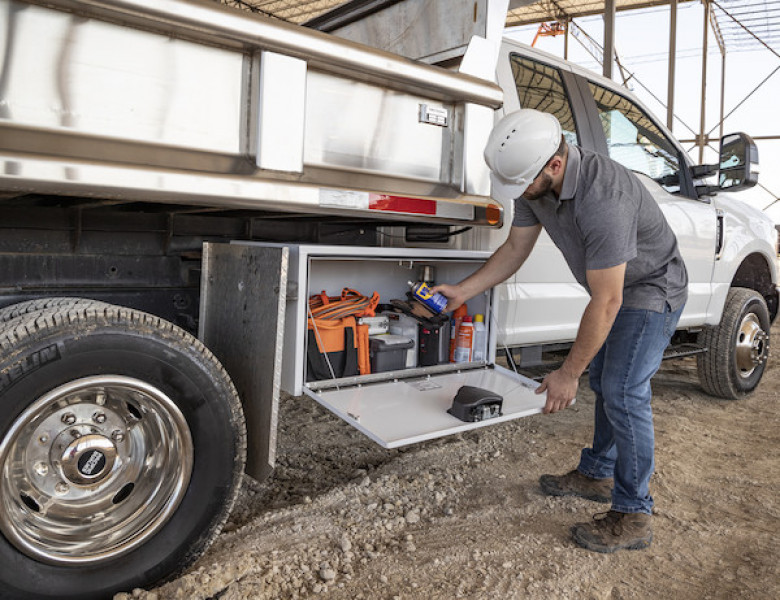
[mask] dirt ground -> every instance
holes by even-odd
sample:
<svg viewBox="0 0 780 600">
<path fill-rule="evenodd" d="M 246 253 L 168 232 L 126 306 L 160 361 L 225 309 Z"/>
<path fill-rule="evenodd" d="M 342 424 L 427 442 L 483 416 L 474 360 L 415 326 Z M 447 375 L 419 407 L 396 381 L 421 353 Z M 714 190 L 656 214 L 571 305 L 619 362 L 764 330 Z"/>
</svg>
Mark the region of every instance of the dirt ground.
<svg viewBox="0 0 780 600">
<path fill-rule="evenodd" d="M 576 466 L 580 449 L 592 435 L 593 396 L 583 378 L 577 404 L 563 413 L 535 416 L 399 450 L 384 450 L 306 398 L 282 398 L 278 467 L 273 477 L 262 485 L 247 479 L 228 525 L 212 547 L 186 575 L 156 589 L 116 595 L 115 599 L 283 599 L 320 597 L 331 599 L 576 598 L 591 599 L 672 598 L 676 600 L 780 598 L 780 404 L 779 400 L 780 362 L 775 356 L 757 392 L 735 403 L 706 396 L 697 385 L 694 358 L 665 363 L 653 382 L 656 431 L 656 471 L 650 486 L 655 500 L 654 541 L 650 549 L 603 555 L 579 549 L 569 537 L 572 523 L 588 520 L 607 506 L 575 498 L 552 498 L 541 495 L 537 481 L 542 473 L 562 473 Z"/>
</svg>

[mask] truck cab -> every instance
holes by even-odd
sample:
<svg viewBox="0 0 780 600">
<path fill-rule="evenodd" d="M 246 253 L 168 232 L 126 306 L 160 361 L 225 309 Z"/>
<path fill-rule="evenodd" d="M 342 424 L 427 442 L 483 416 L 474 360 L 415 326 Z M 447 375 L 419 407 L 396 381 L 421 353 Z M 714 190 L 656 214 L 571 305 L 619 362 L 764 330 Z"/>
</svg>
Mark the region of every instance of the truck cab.
<svg viewBox="0 0 780 600">
<path fill-rule="evenodd" d="M 681 318 L 675 341 L 700 351 L 700 363 L 705 363 L 712 350 L 705 345 L 706 332 L 720 327 L 732 288 L 752 289 L 755 302 L 767 304 L 766 315 L 742 314 L 734 339 L 719 351 L 737 354 L 744 343 L 746 357 L 740 362 L 722 357 L 734 386 L 703 383 L 711 394 L 735 398 L 756 383 L 757 372 L 763 370 L 768 351 L 768 325 L 776 317 L 778 300 L 773 225 L 767 217 L 738 199 L 733 192 L 750 186 L 750 174 L 739 179 L 739 186 L 708 185 L 705 177 L 721 166 L 725 169 L 735 153 L 726 146 L 720 165 L 695 167 L 679 142 L 628 89 L 583 68 L 520 43 L 504 39 L 497 64 L 497 80 L 504 92 L 504 104 L 497 117 L 521 108 L 532 108 L 553 114 L 558 119 L 568 142 L 606 155 L 635 172 L 659 204 L 676 235 L 689 275 L 689 298 Z M 547 235 L 543 232 L 533 253 L 517 273 L 498 288 L 501 330 L 498 345 L 525 348 L 531 364 L 538 358 L 540 348 L 572 342 L 589 296 L 575 281 L 561 255 Z M 491 250 L 499 245 L 511 224 L 513 207 L 505 206 L 506 220 L 501 233 L 491 233 Z M 726 136 L 727 145 L 741 134 Z M 742 160 L 747 172 L 756 168 Z"/>
</svg>

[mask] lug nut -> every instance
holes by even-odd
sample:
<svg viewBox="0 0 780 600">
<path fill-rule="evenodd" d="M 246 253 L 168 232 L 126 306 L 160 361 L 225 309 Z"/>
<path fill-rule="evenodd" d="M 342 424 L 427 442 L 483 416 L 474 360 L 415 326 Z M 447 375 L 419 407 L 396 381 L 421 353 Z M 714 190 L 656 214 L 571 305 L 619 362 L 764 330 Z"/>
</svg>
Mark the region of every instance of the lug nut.
<svg viewBox="0 0 780 600">
<path fill-rule="evenodd" d="M 105 422 L 107 417 L 106 417 L 105 413 L 99 412 L 95 412 L 92 416 L 93 421 L 99 424 L 101 424 Z"/>
<path fill-rule="evenodd" d="M 72 438 L 76 439 L 80 438 L 82 434 L 78 431 L 79 430 L 74 429 L 70 431 Z"/>
<path fill-rule="evenodd" d="M 47 442 L 48 444 L 49 439 L 48 435 L 44 434 L 38 438 L 39 443 L 45 445 Z"/>
<path fill-rule="evenodd" d="M 34 469 L 37 474 L 41 476 L 44 476 L 48 474 L 49 470 L 49 468 L 47 464 L 43 462 L 39 462 L 35 464 Z"/>
<path fill-rule="evenodd" d="M 69 412 L 62 415 L 61 420 L 64 424 L 69 425 L 73 425 L 76 421 L 76 417 L 74 413 Z"/>
<path fill-rule="evenodd" d="M 55 492 L 59 495 L 63 495 L 69 492 L 69 485 L 63 481 L 59 481 L 55 486 Z"/>
</svg>

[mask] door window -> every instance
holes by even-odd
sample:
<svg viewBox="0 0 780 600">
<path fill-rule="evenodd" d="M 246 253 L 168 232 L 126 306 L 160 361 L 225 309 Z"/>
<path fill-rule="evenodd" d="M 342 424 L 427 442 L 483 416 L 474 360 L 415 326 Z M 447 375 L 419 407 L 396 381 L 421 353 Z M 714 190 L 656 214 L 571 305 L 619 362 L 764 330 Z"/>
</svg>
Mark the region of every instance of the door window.
<svg viewBox="0 0 780 600">
<path fill-rule="evenodd" d="M 561 125 L 563 135 L 568 143 L 578 144 L 578 137 L 570 103 L 558 69 L 528 59 L 513 53 L 510 58 L 512 71 L 521 107 L 533 109 L 552 114 L 557 118 Z"/>
<path fill-rule="evenodd" d="M 601 124 L 605 134 L 610 158 L 634 171 L 645 174 L 659 183 L 669 192 L 680 192 L 680 163 L 678 150 L 648 115 L 633 102 L 613 91 L 589 82 L 590 88 L 597 106 Z"/>
</svg>

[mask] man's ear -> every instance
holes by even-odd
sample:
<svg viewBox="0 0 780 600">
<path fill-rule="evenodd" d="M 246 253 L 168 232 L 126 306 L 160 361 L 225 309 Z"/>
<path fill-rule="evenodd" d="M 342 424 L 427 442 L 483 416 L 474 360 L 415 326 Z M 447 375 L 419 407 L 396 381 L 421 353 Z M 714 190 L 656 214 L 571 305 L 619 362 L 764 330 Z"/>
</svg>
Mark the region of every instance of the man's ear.
<svg viewBox="0 0 780 600">
<path fill-rule="evenodd" d="M 562 173 L 565 166 L 564 162 L 563 157 L 559 156 L 554 156 L 549 160 L 547 167 L 550 171 L 550 174 L 554 177 Z"/>
</svg>

